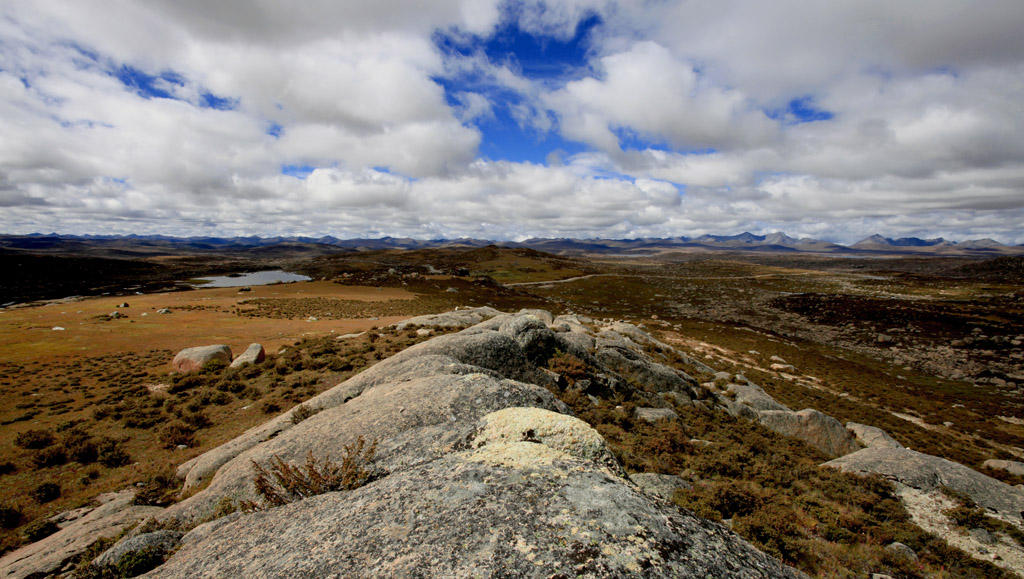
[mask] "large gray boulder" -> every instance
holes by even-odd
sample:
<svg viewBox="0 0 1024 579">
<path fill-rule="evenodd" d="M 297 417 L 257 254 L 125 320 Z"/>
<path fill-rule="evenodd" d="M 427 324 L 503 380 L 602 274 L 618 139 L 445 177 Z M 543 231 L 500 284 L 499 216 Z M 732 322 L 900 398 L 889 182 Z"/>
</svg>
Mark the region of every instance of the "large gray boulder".
<svg viewBox="0 0 1024 579">
<path fill-rule="evenodd" d="M 975 471 L 961 464 L 904 448 L 888 448 L 876 447 L 861 450 L 825 463 L 823 465 L 859 474 L 878 474 L 913 488 L 932 492 L 944 486 L 969 496 L 976 504 L 1005 519 L 1020 524 L 1024 521 L 1024 493 L 1014 487 Z"/>
<path fill-rule="evenodd" d="M 186 535 L 183 548 L 148 576 L 160 578 L 224 577 L 427 577 L 503 576 L 531 578 L 640 576 L 697 578 L 716 577 L 783 578 L 803 575 L 774 561 L 720 525 L 702 520 L 638 492 L 605 466 L 599 435 L 580 424 L 558 425 L 570 417 L 517 415 L 517 408 L 502 419 L 489 415 L 471 447 L 396 473 L 351 492 L 329 493 L 236 519 L 192 541 Z M 518 440 L 524 427 L 538 435 L 534 440 Z"/>
<path fill-rule="evenodd" d="M 172 362 L 174 369 L 179 372 L 186 373 L 200 370 L 206 364 L 215 360 L 223 362 L 226 365 L 231 363 L 232 359 L 232 353 L 229 347 L 225 345 L 211 345 L 183 349 L 176 355 Z"/>
<path fill-rule="evenodd" d="M 802 440 L 829 456 L 836 457 L 855 452 L 860 449 L 853 436 L 839 421 L 814 409 L 805 409 L 798 412 L 771 410 L 758 412 L 758 417 L 761 424 L 774 432 Z"/>
</svg>

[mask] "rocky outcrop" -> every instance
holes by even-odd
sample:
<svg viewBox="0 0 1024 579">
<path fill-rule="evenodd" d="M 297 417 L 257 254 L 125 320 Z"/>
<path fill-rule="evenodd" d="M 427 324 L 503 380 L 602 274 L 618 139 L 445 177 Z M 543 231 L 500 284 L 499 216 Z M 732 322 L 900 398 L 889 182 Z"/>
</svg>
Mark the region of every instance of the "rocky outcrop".
<svg viewBox="0 0 1024 579">
<path fill-rule="evenodd" d="M 245 352 L 244 352 L 230 363 L 230 367 L 235 368 L 247 364 L 251 364 L 263 362 L 266 356 L 265 351 L 262 345 L 258 343 L 251 343 Z"/>
<path fill-rule="evenodd" d="M 860 474 L 878 474 L 912 488 L 927 491 L 935 491 L 945 487 L 966 495 L 978 505 L 1006 520 L 1020 525 L 1024 520 L 1024 492 L 1002 482 L 975 471 L 961 464 L 904 448 L 876 448 L 867 448 L 828 462 L 823 465 Z"/>
<path fill-rule="evenodd" d="M 186 373 L 200 370 L 206 364 L 213 361 L 218 361 L 222 362 L 226 365 L 231 363 L 232 359 L 232 353 L 229 347 L 225 345 L 211 345 L 183 349 L 176 355 L 172 362 L 174 369 L 179 372 Z"/>
<path fill-rule="evenodd" d="M 36 574 L 43 576 L 60 570 L 65 564 L 83 551 L 98 538 L 116 536 L 123 530 L 135 525 L 139 521 L 162 511 L 160 507 L 135 506 L 131 504 L 135 493 L 129 490 L 100 496 L 97 500 L 101 502 L 98 506 L 78 512 L 76 519 L 61 524 L 61 530 L 39 541 L 22 547 L 0 558 L 0 578 L 22 578 Z"/>
<path fill-rule="evenodd" d="M 411 327 L 424 327 L 457 328 L 471 326 L 501 314 L 498 310 L 488 307 L 466 308 L 444 313 L 419 316 L 406 320 L 395 325 L 396 329 L 401 331 Z"/>
<path fill-rule="evenodd" d="M 887 432 L 880 428 L 853 422 L 847 422 L 846 427 L 854 436 L 859 443 L 868 448 L 904 448 L 901 444 L 889 435 Z"/>
<path fill-rule="evenodd" d="M 852 435 L 839 421 L 814 409 L 805 409 L 798 412 L 772 410 L 758 412 L 759 420 L 764 426 L 777 433 L 802 440 L 831 457 L 842 456 L 856 451 L 860 448 Z"/>
<path fill-rule="evenodd" d="M 501 442 L 449 455 L 392 475 L 349 493 L 328 493 L 265 512 L 243 516 L 197 541 L 189 541 L 169 561 L 149 576 L 160 578 L 225 577 L 393 577 L 406 576 L 467 577 L 496 575 L 531 578 L 559 576 L 584 577 L 795 577 L 802 576 L 760 553 L 723 527 L 651 500 L 596 464 L 537 442 Z"/>
<path fill-rule="evenodd" d="M 225 497 L 235 500 L 255 499 L 252 462 L 266 465 L 274 457 L 298 463 L 310 452 L 316 457 L 338 459 L 340 449 L 361 437 L 377 442 L 374 468 L 387 475 L 354 491 L 329 493 L 272 509 L 203 524 L 182 538 L 180 550 L 150 575 L 156 577 L 232 576 L 466 576 L 504 574 L 523 577 L 644 575 L 654 577 L 796 577 L 800 575 L 765 556 L 720 525 L 704 521 L 635 489 L 600 435 L 588 425 L 568 415 L 568 410 L 549 390 L 561 383 L 537 366 L 559 350 L 600 338 L 579 321 L 524 312 L 514 315 L 496 315 L 473 327 L 426 341 L 385 360 L 304 404 L 320 411 L 296 424 L 287 413 L 188 463 L 180 470 L 193 491 L 208 482 L 206 488 L 168 509 L 159 517 L 189 526 L 210 518 Z M 622 339 L 615 347 L 641 371 L 660 372 L 659 365 L 635 341 Z M 606 384 L 632 388 L 625 379 L 584 350 L 582 354 Z M 698 397 L 688 380 L 675 374 L 674 386 L 690 397 Z M 635 389 L 636 396 L 660 400 L 660 396 Z"/>
</svg>

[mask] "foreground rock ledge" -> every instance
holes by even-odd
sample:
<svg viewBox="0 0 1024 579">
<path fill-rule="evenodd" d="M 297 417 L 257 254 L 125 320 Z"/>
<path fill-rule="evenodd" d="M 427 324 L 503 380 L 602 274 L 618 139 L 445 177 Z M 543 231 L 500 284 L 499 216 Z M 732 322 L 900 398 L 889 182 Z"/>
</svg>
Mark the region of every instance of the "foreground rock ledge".
<svg viewBox="0 0 1024 579">
<path fill-rule="evenodd" d="M 160 518 L 192 523 L 205 519 L 223 498 L 252 499 L 252 460 L 265 464 L 273 455 L 297 462 L 309 451 L 320 457 L 339 458 L 340 449 L 360 436 L 379 441 L 377 465 L 391 474 L 355 491 L 329 493 L 266 511 L 223 519 L 198 527 L 182 539 L 180 550 L 147 577 L 462 577 L 485 576 L 532 577 L 704 577 L 783 578 L 804 576 L 763 554 L 723 526 L 696 517 L 637 489 L 626 477 L 598 432 L 567 414 L 568 409 L 544 388 L 554 379 L 535 365 L 560 351 L 589 356 L 579 344 L 615 349 L 630 361 L 628 372 L 665 374 L 663 381 L 684 399 L 696 398 L 691 380 L 651 359 L 635 341 L 622 337 L 632 326 L 595 334 L 576 318 L 533 311 L 510 315 L 488 310 L 459 312 L 478 325 L 422 343 L 380 363 L 306 403 L 320 412 L 294 426 L 286 414 L 182 468 L 183 477 L 212 480 L 204 490 L 167 510 Z M 592 388 L 619 389 L 627 382 L 613 368 L 607 368 L 607 381 Z M 419 318 L 417 325 L 430 325 L 432 320 Z"/>
<path fill-rule="evenodd" d="M 596 464 L 536 443 L 516 441 L 453 454 L 428 464 L 396 474 L 350 493 L 331 493 L 239 519 L 184 547 L 151 577 L 485 577 L 617 577 L 637 575 L 648 577 L 800 577 L 719 525 L 689 515 L 643 495 Z"/>
</svg>

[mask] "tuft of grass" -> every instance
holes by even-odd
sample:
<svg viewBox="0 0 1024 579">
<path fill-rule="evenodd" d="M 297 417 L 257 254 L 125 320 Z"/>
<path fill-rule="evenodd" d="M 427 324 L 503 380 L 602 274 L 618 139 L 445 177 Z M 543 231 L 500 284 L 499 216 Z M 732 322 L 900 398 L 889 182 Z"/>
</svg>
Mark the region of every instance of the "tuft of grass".
<svg viewBox="0 0 1024 579">
<path fill-rule="evenodd" d="M 265 467 L 252 460 L 254 475 L 253 484 L 261 502 L 246 501 L 242 505 L 243 509 L 251 511 L 269 509 L 323 493 L 356 489 L 384 475 L 382 471 L 371 467 L 377 447 L 377 440 L 368 444 L 361 435 L 354 443 L 344 446 L 340 463 L 325 458 L 318 460 L 310 450 L 303 465 L 289 464 L 276 455 L 271 459 L 269 467 Z"/>
</svg>

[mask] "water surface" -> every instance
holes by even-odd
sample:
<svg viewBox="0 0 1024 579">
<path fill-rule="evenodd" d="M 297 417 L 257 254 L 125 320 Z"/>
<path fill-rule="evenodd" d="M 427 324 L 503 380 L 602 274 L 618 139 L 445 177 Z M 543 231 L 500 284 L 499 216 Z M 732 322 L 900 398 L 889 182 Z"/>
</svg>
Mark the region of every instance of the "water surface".
<svg viewBox="0 0 1024 579">
<path fill-rule="evenodd" d="M 217 276 L 197 278 L 187 282 L 198 287 L 209 288 L 239 287 L 243 286 L 262 285 L 300 281 L 310 281 L 311 277 L 279 270 L 263 271 L 231 276 Z"/>
</svg>

